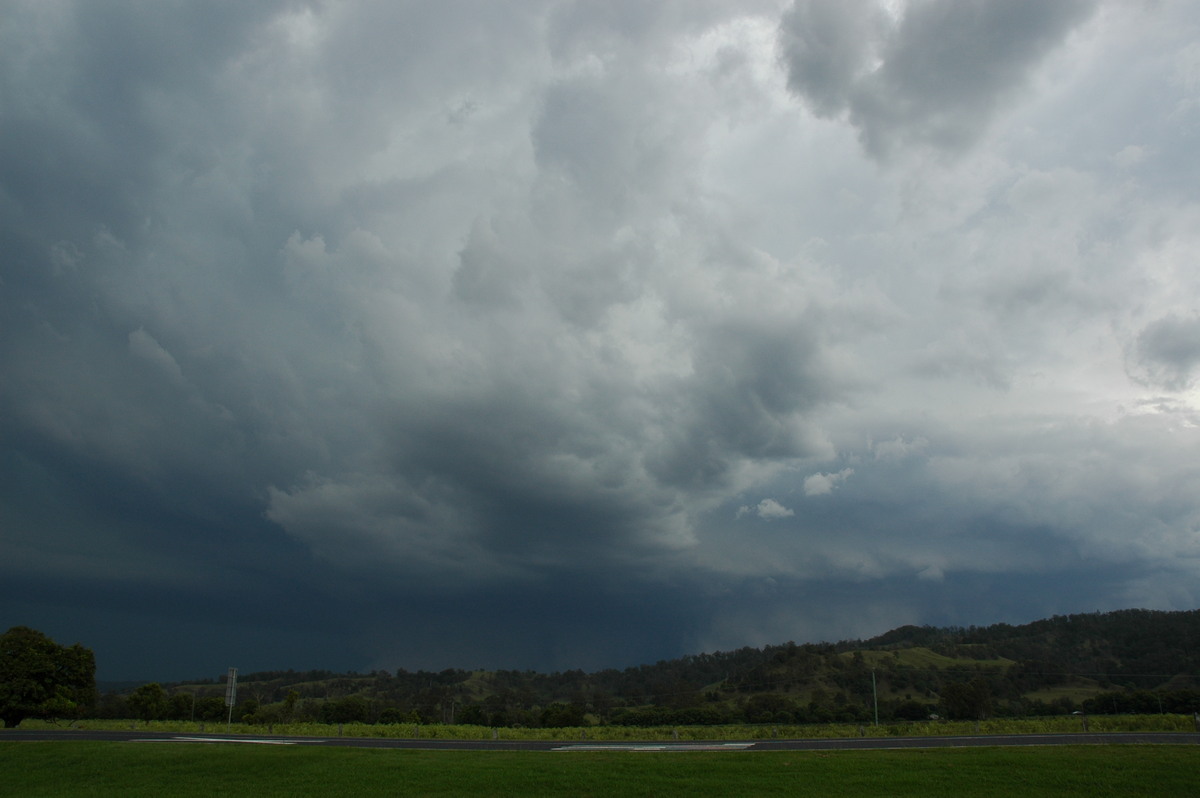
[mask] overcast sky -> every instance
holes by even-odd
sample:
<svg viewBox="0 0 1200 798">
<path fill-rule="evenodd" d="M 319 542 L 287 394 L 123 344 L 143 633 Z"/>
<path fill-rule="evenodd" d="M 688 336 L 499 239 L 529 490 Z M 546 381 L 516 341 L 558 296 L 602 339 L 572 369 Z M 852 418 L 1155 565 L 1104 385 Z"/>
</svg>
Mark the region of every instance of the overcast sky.
<svg viewBox="0 0 1200 798">
<path fill-rule="evenodd" d="M 904 624 L 989 624 L 1116 608 L 1196 609 L 1200 595 L 1200 6 L 1188 0 L 975 0 L 259 2 L 0 1 L 0 628 L 23 624 L 96 650 L 100 678 L 168 680 L 266 668 L 604 668 L 743 646 L 867 637 Z"/>
</svg>

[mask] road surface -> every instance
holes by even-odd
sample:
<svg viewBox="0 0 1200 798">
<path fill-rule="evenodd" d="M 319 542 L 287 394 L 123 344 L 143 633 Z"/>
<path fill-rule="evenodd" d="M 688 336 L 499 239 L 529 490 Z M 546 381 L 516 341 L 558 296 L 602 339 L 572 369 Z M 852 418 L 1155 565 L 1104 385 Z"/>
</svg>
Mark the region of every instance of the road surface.
<svg viewBox="0 0 1200 798">
<path fill-rule="evenodd" d="M 1107 744 L 1163 744 L 1200 745 L 1200 733 L 1096 733 L 950 736 L 722 741 L 625 741 L 455 740 L 415 738 L 327 737 L 297 737 L 265 735 L 184 734 L 130 730 L 126 731 L 57 730 L 33 731 L 0 729 L 0 742 L 82 740 L 142 743 L 245 744 L 325 746 L 460 751 L 665 751 L 820 751 L 999 746 L 1094 745 Z"/>
</svg>

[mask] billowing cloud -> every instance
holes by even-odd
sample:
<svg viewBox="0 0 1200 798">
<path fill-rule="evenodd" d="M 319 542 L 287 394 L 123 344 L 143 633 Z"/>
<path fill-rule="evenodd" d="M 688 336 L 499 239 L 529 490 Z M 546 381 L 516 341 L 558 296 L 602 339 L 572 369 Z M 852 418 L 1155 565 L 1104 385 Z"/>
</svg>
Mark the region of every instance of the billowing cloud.
<svg viewBox="0 0 1200 798">
<path fill-rule="evenodd" d="M 1137 604 L 1171 609 L 1194 606 L 1199 512 L 1196 468 L 1200 203 L 1196 193 L 1196 10 L 1185 2 L 737 2 L 305 3 L 246 4 L 13 3 L 0 20 L 0 245 L 0 541 L 0 595 L 13 620 L 97 646 L 103 675 L 167 679 L 228 667 L 603 667 L 747 644 L 866 635 L 900 623 L 982 623 Z"/>
<path fill-rule="evenodd" d="M 1032 70 L 1080 24 L 1096 11 L 1097 0 L 1066 0 L 1049 4 L 1032 0 L 917 0 L 902 3 L 853 5 L 830 0 L 795 0 L 781 25 L 781 44 L 788 71 L 788 87 L 807 101 L 818 116 L 848 115 L 870 152 L 884 155 L 894 146 L 911 142 L 955 151 L 973 142 L 999 111 L 1031 77 Z"/>
</svg>

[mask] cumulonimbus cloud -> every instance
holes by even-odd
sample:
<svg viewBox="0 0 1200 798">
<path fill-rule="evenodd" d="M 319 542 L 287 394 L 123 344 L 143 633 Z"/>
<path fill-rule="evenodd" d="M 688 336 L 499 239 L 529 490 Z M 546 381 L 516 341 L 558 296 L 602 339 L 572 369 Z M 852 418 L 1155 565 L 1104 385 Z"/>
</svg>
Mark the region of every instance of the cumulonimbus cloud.
<svg viewBox="0 0 1200 798">
<path fill-rule="evenodd" d="M 0 476 L 0 527 L 19 553 L 0 562 L 0 595 L 44 590 L 43 611 L 70 620 L 54 590 L 114 597 L 108 609 L 171 604 L 190 622 L 209 625 L 211 595 L 304 628 L 311 614 L 284 610 L 298 593 L 328 601 L 322 650 L 350 617 L 362 643 L 446 658 L 476 631 L 523 664 L 581 667 L 555 646 L 595 629 L 594 664 L 607 665 L 638 609 L 638 654 L 652 658 L 807 634 L 844 637 L 886 622 L 970 622 L 1121 602 L 1183 606 L 1195 595 L 1197 320 L 1200 205 L 1195 196 L 1196 9 L 1187 4 L 924 0 L 905 2 L 769 2 L 274 3 L 146 5 L 63 1 L 8 4 L 0 21 L 0 249 Z M 815 627 L 810 610 L 835 593 L 850 600 Z M 170 635 L 190 626 L 160 616 L 144 623 Z M 561 614 L 549 627 L 532 623 L 551 602 Z"/>
</svg>

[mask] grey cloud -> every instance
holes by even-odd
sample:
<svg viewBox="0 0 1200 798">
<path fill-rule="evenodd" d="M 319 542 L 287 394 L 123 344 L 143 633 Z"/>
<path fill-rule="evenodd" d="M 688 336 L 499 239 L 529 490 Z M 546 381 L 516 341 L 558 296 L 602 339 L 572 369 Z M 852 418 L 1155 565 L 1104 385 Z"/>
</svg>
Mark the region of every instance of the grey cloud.
<svg viewBox="0 0 1200 798">
<path fill-rule="evenodd" d="M 129 334 L 129 346 L 131 354 L 145 360 L 162 373 L 167 380 L 177 385 L 181 385 L 184 379 L 181 369 L 171 354 L 164 349 L 144 328 L 140 327 Z"/>
<path fill-rule="evenodd" d="M 522 263 L 513 259 L 504 249 L 490 223 L 480 221 L 476 223 L 465 246 L 459 254 L 460 264 L 454 274 L 454 284 L 456 295 L 466 302 L 494 305 L 515 305 L 519 303 L 520 288 L 531 279 L 527 270 Z"/>
<path fill-rule="evenodd" d="M 797 471 L 781 472 L 764 483 L 777 496 L 804 491 L 808 496 L 794 518 L 779 519 L 768 529 L 770 546 L 750 547 L 743 536 L 721 524 L 705 523 L 698 555 L 711 568 L 732 577 L 790 579 L 843 579 L 863 584 L 892 579 L 958 579 L 974 573 L 996 580 L 1069 567 L 1082 572 L 1093 566 L 1117 573 L 1123 565 L 1174 574 L 1190 573 L 1195 567 L 1195 525 L 1200 517 L 1188 497 L 1200 475 L 1187 453 L 1195 439 L 1189 432 L 1180 437 L 1180 418 L 1143 412 L 1110 425 L 1031 418 L 961 430 L 930 420 L 905 434 L 918 442 L 898 456 L 868 457 L 870 449 L 846 448 L 840 461 L 854 464 L 818 473 L 817 488 L 848 472 L 833 491 L 816 496 Z"/>
<path fill-rule="evenodd" d="M 949 378 L 966 379 L 986 385 L 999 390 L 1005 390 L 1010 387 L 1014 365 L 995 341 L 972 342 L 959 340 L 952 343 L 938 343 L 917 354 L 912 368 L 915 373 L 926 378 Z"/>
<path fill-rule="evenodd" d="M 689 124 L 691 114 L 662 115 L 658 110 L 669 101 L 665 94 L 671 88 L 641 75 L 616 73 L 574 78 L 546 88 L 540 115 L 532 133 L 535 157 L 542 171 L 541 184 L 547 202 L 578 204 L 592 224 L 600 222 L 619 229 L 621 223 L 640 214 L 658 215 L 687 187 L 685 167 L 694 156 L 700 130 Z M 555 184 L 565 179 L 567 194 Z M 553 210 L 555 216 L 565 208 Z"/>
<path fill-rule="evenodd" d="M 896 436 L 896 437 L 872 443 L 868 446 L 876 460 L 903 459 L 925 450 L 929 445 L 929 440 L 919 436 L 914 439 L 910 439 L 904 436 Z"/>
<path fill-rule="evenodd" d="M 667 405 L 675 415 L 665 446 L 650 456 L 651 471 L 664 482 L 704 489 L 734 484 L 738 463 L 744 460 L 785 461 L 826 451 L 827 443 L 805 414 L 836 395 L 836 373 L 823 359 L 817 331 L 808 319 L 801 317 L 774 319 L 772 326 L 740 319 L 698 327 L 696 351 L 692 353 L 693 373 L 683 380 Z"/>
<path fill-rule="evenodd" d="M 385 359 L 393 379 L 420 378 L 395 398 L 395 412 L 380 410 L 389 430 L 386 446 L 374 452 L 371 468 L 384 469 L 386 477 L 341 470 L 336 462 L 313 484 L 278 485 L 272 496 L 270 516 L 341 563 L 374 559 L 408 569 L 415 563 L 448 562 L 440 553 L 461 546 L 464 567 L 482 563 L 524 558 L 520 571 L 561 565 L 585 555 L 592 563 L 691 545 L 692 501 L 736 484 L 739 465 L 764 458 L 780 463 L 818 447 L 819 435 L 802 415 L 836 394 L 814 321 L 776 299 L 764 320 L 703 318 L 705 306 L 680 309 L 673 323 L 690 343 L 662 363 L 642 364 L 638 358 L 658 344 L 631 338 L 623 323 L 663 325 L 654 313 L 645 318 L 646 272 L 653 264 L 648 231 L 635 230 L 624 245 L 581 239 L 597 250 L 577 267 L 577 255 L 543 234 L 540 248 L 527 249 L 528 221 L 508 215 L 474 226 L 451 281 L 454 293 L 465 305 L 446 304 L 436 319 L 388 287 L 368 300 L 324 281 L 343 267 L 347 252 L 293 236 L 287 249 L 300 285 L 310 279 L 326 305 L 360 318 L 360 338 L 394 349 Z M 623 290 L 589 297 L 594 309 L 584 318 L 560 290 L 596 285 L 577 271 L 594 267 L 605 280 L 615 263 Z M 771 290 L 753 263 L 729 264 L 741 273 L 745 291 Z M 429 506 L 419 518 L 386 509 L 411 494 Z M 433 330 L 454 350 L 416 346 Z M 379 302 L 383 312 L 362 314 L 363 307 Z M 364 489 L 377 498 L 354 500 Z"/>
<path fill-rule="evenodd" d="M 731 7 L 720 0 L 666 0 L 656 3 L 644 3 L 637 0 L 585 0 L 558 6 L 549 17 L 549 41 L 551 54 L 565 61 L 594 58 L 606 62 L 614 62 L 624 59 L 655 60 L 663 58 L 665 45 L 681 34 L 697 34 L 731 16 Z M 769 14 L 775 12 L 775 4 L 767 0 L 752 0 L 734 10 L 735 15 Z"/>
<path fill-rule="evenodd" d="M 834 116 L 846 109 L 850 97 L 859 81 L 872 69 L 873 52 L 886 32 L 884 15 L 881 9 L 872 5 L 800 0 L 794 3 L 783 17 L 780 32 L 782 54 L 788 68 L 788 88 L 808 100 L 815 112 L 822 116 Z"/>
<path fill-rule="evenodd" d="M 1003 0 L 917 0 L 905 5 L 898 21 L 889 24 L 878 6 L 849 5 L 828 0 L 797 0 L 781 22 L 780 39 L 790 87 L 823 116 L 849 115 L 869 152 L 882 157 L 898 144 L 909 142 L 958 151 L 976 140 L 1005 101 L 1026 81 L 1033 67 L 1094 12 L 1098 2 L 1087 0 L 1051 3 Z"/>
<path fill-rule="evenodd" d="M 1171 315 L 1147 325 L 1138 335 L 1135 343 L 1136 375 L 1150 384 L 1172 391 L 1186 390 L 1193 385 L 1196 367 L 1200 364 L 1200 317 L 1183 318 Z"/>
</svg>

